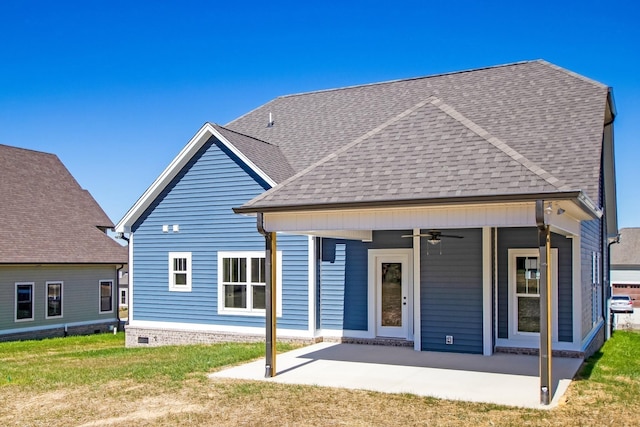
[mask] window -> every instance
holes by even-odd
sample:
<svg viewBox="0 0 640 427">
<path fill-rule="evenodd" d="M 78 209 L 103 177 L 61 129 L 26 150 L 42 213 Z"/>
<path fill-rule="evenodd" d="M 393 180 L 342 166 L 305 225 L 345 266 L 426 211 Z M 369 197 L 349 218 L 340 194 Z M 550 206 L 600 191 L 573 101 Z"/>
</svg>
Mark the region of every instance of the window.
<svg viewBox="0 0 640 427">
<path fill-rule="evenodd" d="M 46 318 L 62 317 L 63 313 L 63 282 L 46 282 Z"/>
<path fill-rule="evenodd" d="M 191 278 L 191 252 L 169 252 L 169 291 L 190 292 L 192 287 Z"/>
<path fill-rule="evenodd" d="M 121 291 L 120 289 L 120 306 L 127 306 L 128 304 L 127 294 L 127 290 L 126 289 L 122 289 Z"/>
<path fill-rule="evenodd" d="M 516 263 L 516 293 L 517 315 L 517 328 L 518 332 L 539 332 L 540 320 L 540 282 L 539 261 L 538 257 L 517 256 L 515 261 Z"/>
<path fill-rule="evenodd" d="M 540 270 L 546 266 L 541 266 L 538 249 L 509 249 L 509 334 L 510 338 L 525 339 L 538 339 L 540 330 L 540 286 L 546 285 L 540 282 Z M 557 279 L 557 269 L 558 252 L 557 248 L 551 248 L 551 274 L 552 288 L 550 297 L 552 305 L 552 336 L 557 337 L 558 324 L 557 307 L 558 302 Z"/>
<path fill-rule="evenodd" d="M 107 313 L 113 311 L 113 299 L 112 301 L 113 293 L 113 280 L 102 280 L 99 282 L 100 292 L 100 313 Z"/>
<path fill-rule="evenodd" d="M 219 312 L 252 315 L 261 315 L 265 313 L 266 301 L 266 265 L 264 252 L 218 252 Z M 276 289 L 277 305 L 276 310 L 278 313 L 281 303 L 281 283 L 280 276 L 281 266 L 281 252 L 277 252 L 277 270 Z"/>
<path fill-rule="evenodd" d="M 600 253 L 592 252 L 592 325 L 595 326 L 602 318 L 602 294 L 603 294 L 600 269 Z"/>
<path fill-rule="evenodd" d="M 16 283 L 16 308 L 15 317 L 16 321 L 28 321 L 33 320 L 33 283 Z"/>
</svg>

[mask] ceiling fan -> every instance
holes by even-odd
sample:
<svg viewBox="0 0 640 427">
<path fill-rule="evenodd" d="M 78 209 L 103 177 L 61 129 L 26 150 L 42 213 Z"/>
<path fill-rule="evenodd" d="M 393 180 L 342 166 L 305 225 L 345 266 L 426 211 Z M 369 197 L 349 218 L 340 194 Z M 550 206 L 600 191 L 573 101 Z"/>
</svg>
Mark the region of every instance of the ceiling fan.
<svg viewBox="0 0 640 427">
<path fill-rule="evenodd" d="M 460 239 L 464 238 L 463 236 L 453 235 L 442 234 L 442 232 L 435 230 L 430 230 L 429 232 L 425 233 L 406 235 L 400 236 L 404 238 L 415 237 L 428 237 L 427 242 L 432 245 L 435 245 L 441 242 L 441 238 L 455 238 Z"/>
</svg>

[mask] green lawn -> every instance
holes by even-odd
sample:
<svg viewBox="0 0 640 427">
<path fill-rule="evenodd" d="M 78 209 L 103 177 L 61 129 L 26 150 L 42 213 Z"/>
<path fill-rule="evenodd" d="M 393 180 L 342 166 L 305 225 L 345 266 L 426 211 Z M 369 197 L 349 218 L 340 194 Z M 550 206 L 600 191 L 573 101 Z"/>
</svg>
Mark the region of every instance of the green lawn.
<svg viewBox="0 0 640 427">
<path fill-rule="evenodd" d="M 264 344 L 227 344 L 128 349 L 124 348 L 124 335 L 120 333 L 0 344 L 0 426 L 77 425 L 95 426 L 254 425 L 489 425 L 562 425 L 635 425 L 640 409 L 640 333 L 617 331 L 601 350 L 588 361 L 566 395 L 566 400 L 554 410 L 536 410 L 441 400 L 404 394 L 397 395 L 360 391 L 234 380 L 208 379 L 206 373 L 263 356 Z M 289 350 L 293 346 L 279 345 L 279 351 Z"/>
</svg>

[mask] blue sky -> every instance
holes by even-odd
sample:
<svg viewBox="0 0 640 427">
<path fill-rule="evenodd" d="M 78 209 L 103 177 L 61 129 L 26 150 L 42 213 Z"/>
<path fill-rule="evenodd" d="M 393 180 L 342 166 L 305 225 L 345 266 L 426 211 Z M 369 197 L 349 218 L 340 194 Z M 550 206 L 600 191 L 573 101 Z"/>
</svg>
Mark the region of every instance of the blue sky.
<svg viewBox="0 0 640 427">
<path fill-rule="evenodd" d="M 117 0 L 55 1 L 1 0 L 0 11 L 0 143 L 57 154 L 82 186 L 90 191 L 113 221 L 117 222 L 205 122 L 224 124 L 279 95 L 454 71 L 541 58 L 613 87 L 618 114 L 615 124 L 619 223 L 620 227 L 640 226 L 640 177 L 637 145 L 640 133 L 640 7 L 635 0 L 581 1 L 352 1 L 319 2 L 291 1 L 123 1 Z"/>
</svg>

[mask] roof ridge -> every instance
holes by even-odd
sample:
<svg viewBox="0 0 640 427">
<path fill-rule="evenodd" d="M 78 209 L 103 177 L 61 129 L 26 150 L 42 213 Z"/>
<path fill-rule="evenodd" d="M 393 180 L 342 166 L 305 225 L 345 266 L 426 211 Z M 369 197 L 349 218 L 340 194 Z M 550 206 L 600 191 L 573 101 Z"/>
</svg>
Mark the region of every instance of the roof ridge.
<svg viewBox="0 0 640 427">
<path fill-rule="evenodd" d="M 41 154 L 58 158 L 56 154 L 39 150 L 35 150 L 33 149 L 14 146 L 9 145 L 0 143 L 0 147 L 4 147 L 6 148 L 24 151 L 35 153 L 37 154 Z"/>
<path fill-rule="evenodd" d="M 367 132 L 339 149 L 331 153 L 315 163 L 295 174 L 276 186 L 254 198 L 249 203 L 255 203 L 276 192 L 285 184 L 286 184 L 329 161 L 356 145 L 381 131 L 394 123 L 410 114 L 427 104 L 435 97 L 431 96 L 429 98 L 400 113 L 376 127 Z"/>
<path fill-rule="evenodd" d="M 437 97 L 432 97 L 431 104 L 437 107 L 443 112 L 472 131 L 509 157 L 513 160 L 519 163 L 527 169 L 541 178 L 554 187 L 563 191 L 567 191 L 571 189 L 563 182 L 512 148 L 504 141 L 494 136 L 489 132 Z"/>
<path fill-rule="evenodd" d="M 538 62 L 540 60 L 524 60 L 511 63 L 480 67 L 463 70 L 452 71 L 420 76 L 396 79 L 377 82 L 358 84 L 340 87 L 303 92 L 278 96 L 269 102 L 279 99 L 328 92 L 337 91 L 388 84 L 410 81 L 428 79 L 438 77 L 468 73 L 484 70 L 508 67 Z"/>
<path fill-rule="evenodd" d="M 446 72 L 414 77 L 405 78 L 353 85 L 308 91 L 283 95 L 278 96 L 238 117 L 227 123 L 225 126 L 231 125 L 249 115 L 278 100 L 300 96 L 354 89 L 358 88 L 389 84 L 419 80 L 452 75 L 462 74 L 484 70 L 508 67 L 543 61 L 542 62 L 547 63 L 546 61 L 538 60 L 524 60 L 510 63 L 461 70 Z"/>
<path fill-rule="evenodd" d="M 264 143 L 271 146 L 279 148 L 279 145 L 272 143 L 263 140 L 247 134 L 233 130 L 221 125 L 215 123 L 211 123 L 212 126 L 217 127 L 236 134 L 239 135 Z"/>
<path fill-rule="evenodd" d="M 537 59 L 539 60 L 534 61 L 571 76 L 583 81 L 591 84 L 598 87 L 605 88 L 609 89 L 609 86 L 602 83 L 598 81 L 582 75 L 542 59 Z"/>
</svg>

